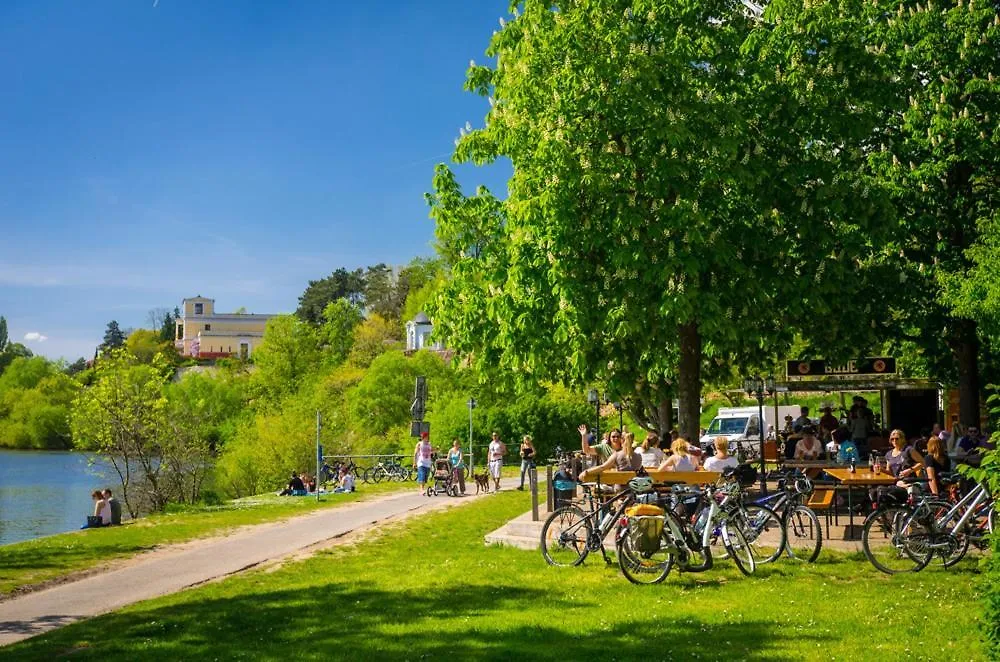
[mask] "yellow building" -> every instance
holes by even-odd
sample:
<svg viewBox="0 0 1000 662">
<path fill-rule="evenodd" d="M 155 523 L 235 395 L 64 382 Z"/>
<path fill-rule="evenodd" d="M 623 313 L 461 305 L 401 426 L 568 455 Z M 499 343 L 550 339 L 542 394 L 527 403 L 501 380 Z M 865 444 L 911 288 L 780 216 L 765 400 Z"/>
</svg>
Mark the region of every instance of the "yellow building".
<svg viewBox="0 0 1000 662">
<path fill-rule="evenodd" d="M 262 342 L 267 321 L 275 315 L 269 314 L 247 314 L 243 313 L 217 314 L 214 309 L 214 299 L 197 297 L 183 299 L 181 318 L 176 321 L 175 346 L 183 356 L 203 358 L 220 358 L 232 356 L 248 358 L 256 347 Z"/>
</svg>

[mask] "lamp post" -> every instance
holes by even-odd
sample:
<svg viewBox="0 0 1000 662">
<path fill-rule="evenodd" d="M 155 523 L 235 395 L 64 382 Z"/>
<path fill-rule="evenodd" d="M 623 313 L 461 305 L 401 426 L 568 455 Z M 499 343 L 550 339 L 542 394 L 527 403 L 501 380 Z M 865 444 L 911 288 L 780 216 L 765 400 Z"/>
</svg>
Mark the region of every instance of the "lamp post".
<svg viewBox="0 0 1000 662">
<path fill-rule="evenodd" d="M 619 430 L 624 434 L 623 422 L 623 418 L 624 402 L 620 400 L 614 402 L 613 405 L 619 414 Z"/>
<path fill-rule="evenodd" d="M 757 400 L 758 404 L 758 426 L 761 473 L 760 479 L 761 485 L 761 493 L 766 496 L 766 466 L 764 444 L 765 446 L 763 405 L 765 398 L 775 393 L 775 381 L 773 375 L 763 378 L 759 375 L 744 379 L 744 390 L 748 396 Z"/>
<path fill-rule="evenodd" d="M 473 445 L 473 411 L 475 408 L 477 403 L 474 397 L 470 397 L 467 403 L 469 411 L 469 447 L 470 465 L 469 469 L 470 475 L 474 470 Z"/>
<path fill-rule="evenodd" d="M 595 406 L 596 419 L 595 434 L 595 443 L 600 443 L 600 400 L 598 392 L 596 389 L 589 389 L 587 397 L 587 402 Z"/>
</svg>

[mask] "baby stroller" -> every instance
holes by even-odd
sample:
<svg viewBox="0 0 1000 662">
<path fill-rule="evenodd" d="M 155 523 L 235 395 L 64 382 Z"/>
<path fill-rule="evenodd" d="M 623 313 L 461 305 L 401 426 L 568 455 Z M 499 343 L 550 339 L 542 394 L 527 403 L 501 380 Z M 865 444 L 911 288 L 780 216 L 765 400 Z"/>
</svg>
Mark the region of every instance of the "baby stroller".
<svg viewBox="0 0 1000 662">
<path fill-rule="evenodd" d="M 459 490 L 457 483 L 453 479 L 453 470 L 448 459 L 437 459 L 434 463 L 433 483 L 429 484 L 426 489 L 426 493 L 428 497 L 440 494 L 446 494 L 450 496 L 458 496 Z"/>
</svg>

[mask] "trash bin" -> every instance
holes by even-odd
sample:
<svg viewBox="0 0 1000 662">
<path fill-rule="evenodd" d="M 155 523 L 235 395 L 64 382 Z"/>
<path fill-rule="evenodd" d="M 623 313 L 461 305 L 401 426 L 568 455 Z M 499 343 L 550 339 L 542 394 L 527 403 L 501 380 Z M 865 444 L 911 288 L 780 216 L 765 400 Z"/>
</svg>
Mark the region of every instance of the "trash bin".
<svg viewBox="0 0 1000 662">
<path fill-rule="evenodd" d="M 577 484 L 565 470 L 561 470 L 553 476 L 553 491 L 555 507 L 558 508 L 571 503 L 576 496 L 576 492 Z"/>
</svg>

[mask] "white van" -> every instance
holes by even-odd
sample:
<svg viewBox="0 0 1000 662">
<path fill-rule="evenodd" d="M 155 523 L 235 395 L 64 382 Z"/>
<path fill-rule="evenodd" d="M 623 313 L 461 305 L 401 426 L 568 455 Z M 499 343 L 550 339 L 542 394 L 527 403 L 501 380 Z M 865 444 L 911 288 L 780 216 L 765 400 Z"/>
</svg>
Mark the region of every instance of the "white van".
<svg viewBox="0 0 1000 662">
<path fill-rule="evenodd" d="M 724 436 L 729 442 L 730 452 L 735 453 L 738 442 L 743 442 L 745 450 L 752 451 L 759 449 L 760 435 L 758 416 L 758 407 L 744 407 L 720 408 L 717 414 L 710 423 L 706 433 L 699 441 L 701 447 L 711 455 L 715 437 Z M 775 415 L 775 408 L 764 406 L 765 433 L 772 429 L 776 431 L 781 428 L 786 415 L 790 415 L 794 418 L 800 414 L 800 405 L 784 405 L 777 408 L 778 421 L 771 420 Z"/>
</svg>

